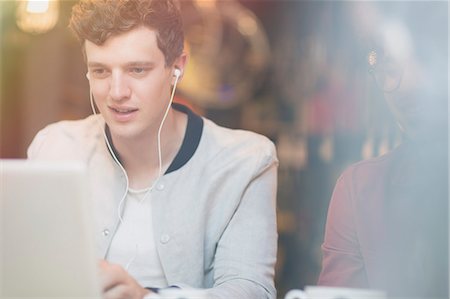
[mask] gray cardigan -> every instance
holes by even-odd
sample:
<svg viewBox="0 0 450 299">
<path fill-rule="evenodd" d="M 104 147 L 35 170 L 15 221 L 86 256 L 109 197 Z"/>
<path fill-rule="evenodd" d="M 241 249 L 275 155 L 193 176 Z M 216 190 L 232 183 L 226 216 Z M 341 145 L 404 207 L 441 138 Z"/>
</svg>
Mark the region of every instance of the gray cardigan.
<svg viewBox="0 0 450 299">
<path fill-rule="evenodd" d="M 198 147 L 187 163 L 180 168 L 163 176 L 152 193 L 154 234 L 158 253 L 168 284 L 183 287 L 204 288 L 207 298 L 240 299 L 250 299 L 277 298 L 274 286 L 274 269 L 277 248 L 276 207 L 277 161 L 274 144 L 264 137 L 249 131 L 225 129 L 204 118 L 204 127 Z M 27 151 L 29 159 L 54 160 L 78 160 L 86 163 L 89 173 L 91 199 L 90 204 L 94 215 L 98 253 L 99 257 L 106 258 L 110 242 L 119 223 L 117 213 L 118 204 L 125 190 L 125 178 L 108 151 L 101 130 L 105 122 L 100 116 L 91 116 L 83 120 L 75 121 L 64 121 L 50 125 L 38 133 Z M 96 118 L 103 124 L 98 126 Z"/>
</svg>

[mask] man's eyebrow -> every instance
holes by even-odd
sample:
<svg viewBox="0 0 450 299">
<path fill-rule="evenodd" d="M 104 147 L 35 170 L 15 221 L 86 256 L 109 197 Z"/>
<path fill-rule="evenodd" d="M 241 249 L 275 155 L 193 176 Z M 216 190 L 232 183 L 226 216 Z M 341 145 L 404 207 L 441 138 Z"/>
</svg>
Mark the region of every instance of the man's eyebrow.
<svg viewBox="0 0 450 299">
<path fill-rule="evenodd" d="M 154 62 L 146 61 L 132 61 L 127 63 L 123 66 L 130 67 L 138 66 L 141 67 L 154 67 L 155 65 L 155 63 Z M 102 63 L 96 62 L 90 62 L 86 65 L 91 68 L 98 67 L 106 67 L 106 65 Z"/>
<path fill-rule="evenodd" d="M 147 61 L 134 61 L 127 63 L 126 66 L 131 67 L 135 66 L 144 67 L 153 67 L 155 64 L 153 62 Z"/>
<path fill-rule="evenodd" d="M 92 68 L 93 67 L 105 67 L 105 65 L 101 63 L 97 62 L 88 62 L 87 66 Z"/>
</svg>

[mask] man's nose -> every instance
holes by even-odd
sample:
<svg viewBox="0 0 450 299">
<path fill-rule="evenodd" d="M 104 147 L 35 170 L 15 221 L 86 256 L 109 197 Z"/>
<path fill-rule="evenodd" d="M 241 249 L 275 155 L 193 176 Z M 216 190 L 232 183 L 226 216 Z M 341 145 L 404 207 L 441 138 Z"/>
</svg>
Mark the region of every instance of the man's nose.
<svg viewBox="0 0 450 299">
<path fill-rule="evenodd" d="M 129 87 L 126 79 L 124 75 L 119 73 L 118 73 L 111 75 L 110 91 L 110 95 L 113 100 L 118 101 L 126 99 L 130 97 L 131 91 Z"/>
</svg>

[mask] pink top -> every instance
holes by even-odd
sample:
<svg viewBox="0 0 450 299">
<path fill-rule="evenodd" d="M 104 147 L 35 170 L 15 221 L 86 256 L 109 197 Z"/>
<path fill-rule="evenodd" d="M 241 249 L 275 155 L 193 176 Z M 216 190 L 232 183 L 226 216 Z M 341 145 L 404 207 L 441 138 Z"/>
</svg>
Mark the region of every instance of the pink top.
<svg viewBox="0 0 450 299">
<path fill-rule="evenodd" d="M 447 297 L 448 272 L 447 233 L 448 224 L 447 183 L 446 155 L 441 156 L 418 150 L 415 146 L 410 146 L 406 144 L 381 157 L 357 163 L 349 167 L 337 181 L 329 207 L 323 250 L 323 263 L 318 285 L 381 289 L 387 291 L 390 296 L 427 297 Z"/>
</svg>

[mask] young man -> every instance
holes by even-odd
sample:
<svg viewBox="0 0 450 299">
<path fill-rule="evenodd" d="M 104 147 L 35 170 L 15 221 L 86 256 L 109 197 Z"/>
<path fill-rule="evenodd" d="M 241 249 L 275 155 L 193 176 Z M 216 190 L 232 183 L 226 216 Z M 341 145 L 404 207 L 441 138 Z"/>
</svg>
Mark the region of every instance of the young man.
<svg viewBox="0 0 450 299">
<path fill-rule="evenodd" d="M 202 288 L 206 298 L 276 298 L 273 281 L 277 239 L 275 207 L 277 162 L 274 145 L 265 137 L 246 131 L 222 128 L 178 104 L 171 104 L 172 88 L 182 76 L 187 57 L 183 52 L 183 33 L 180 13 L 174 0 L 81 0 L 73 9 L 70 25 L 81 42 L 87 65 L 91 96 L 101 114 L 77 121 L 65 121 L 50 125 L 37 134 L 28 151 L 29 159 L 74 160 L 83 161 L 88 167 L 92 199 L 91 204 L 95 216 L 103 298 L 142 298 L 160 288 L 174 287 L 185 288 Z"/>
<path fill-rule="evenodd" d="M 448 4 L 444 2 L 407 2 L 387 3 L 377 4 L 394 15 L 391 21 L 382 21 L 376 24 L 381 30 L 380 48 L 370 52 L 368 62 L 376 84 L 380 88 L 404 135 L 402 144 L 383 156 L 357 163 L 349 167 L 338 180 L 329 207 L 323 250 L 323 266 L 318 283 L 322 285 L 381 289 L 386 291 L 390 298 L 448 298 L 448 146 L 447 41 Z"/>
</svg>

